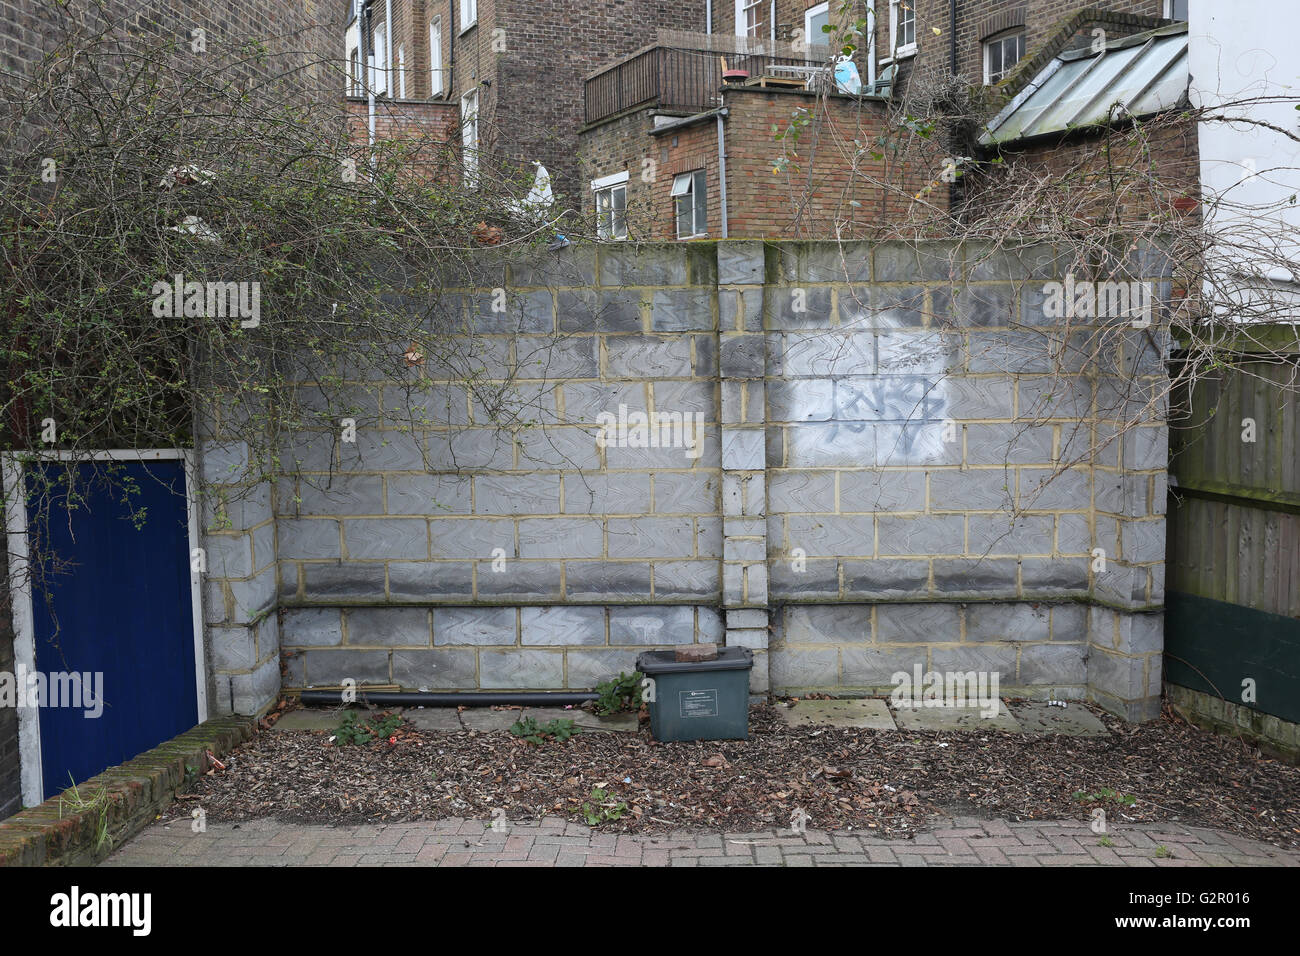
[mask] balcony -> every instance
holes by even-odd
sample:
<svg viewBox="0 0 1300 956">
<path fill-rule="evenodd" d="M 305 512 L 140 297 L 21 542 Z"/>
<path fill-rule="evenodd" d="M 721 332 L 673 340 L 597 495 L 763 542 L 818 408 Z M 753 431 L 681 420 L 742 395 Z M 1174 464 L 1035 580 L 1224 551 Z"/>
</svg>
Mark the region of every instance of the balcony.
<svg viewBox="0 0 1300 956">
<path fill-rule="evenodd" d="M 727 69 L 745 71 L 752 78 L 781 74 L 772 67 L 795 67 L 814 70 L 826 66 L 828 59 L 794 55 L 784 56 L 708 49 L 701 47 L 656 46 L 636 53 L 586 78 L 584 86 L 585 121 L 589 125 L 635 108 L 653 108 L 690 113 L 701 112 L 720 106 L 723 81 L 722 58 L 726 59 Z M 784 71 L 787 78 L 793 72 Z"/>
</svg>

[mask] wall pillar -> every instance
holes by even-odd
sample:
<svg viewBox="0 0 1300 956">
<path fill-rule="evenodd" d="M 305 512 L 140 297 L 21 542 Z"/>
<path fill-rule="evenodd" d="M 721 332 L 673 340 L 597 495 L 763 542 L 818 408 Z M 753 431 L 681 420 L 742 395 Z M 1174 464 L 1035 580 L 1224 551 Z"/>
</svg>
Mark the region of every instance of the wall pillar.
<svg viewBox="0 0 1300 956">
<path fill-rule="evenodd" d="M 768 600 L 765 414 L 766 351 L 763 330 L 764 251 L 762 242 L 728 242 L 718 244 L 719 296 L 719 370 L 721 390 L 721 442 L 723 529 L 723 601 L 726 645 L 750 648 L 755 653 L 750 692 L 765 693 L 769 688 L 768 665 L 769 616 Z"/>
<path fill-rule="evenodd" d="M 258 714 L 274 703 L 280 692 L 280 650 L 276 592 L 276 559 L 275 530 L 269 481 L 248 481 L 250 466 L 246 443 L 205 440 L 201 445 L 202 500 L 201 505 L 201 540 L 206 566 L 202 588 L 208 662 L 209 714 Z"/>
</svg>

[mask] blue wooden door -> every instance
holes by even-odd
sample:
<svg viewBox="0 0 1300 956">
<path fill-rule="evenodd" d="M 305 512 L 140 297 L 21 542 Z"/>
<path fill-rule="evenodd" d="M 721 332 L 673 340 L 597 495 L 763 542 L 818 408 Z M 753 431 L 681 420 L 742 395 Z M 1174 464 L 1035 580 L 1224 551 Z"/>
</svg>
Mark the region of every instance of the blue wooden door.
<svg viewBox="0 0 1300 956">
<path fill-rule="evenodd" d="M 32 600 L 36 668 L 41 673 L 101 674 L 102 707 L 41 707 L 39 714 L 43 786 L 45 798 L 127 760 L 196 725 L 198 716 L 184 467 L 179 460 L 113 463 L 111 481 L 93 477 L 106 466 L 79 465 L 75 507 L 69 508 L 65 464 L 28 465 L 29 524 L 33 563 L 44 573 L 33 581 Z M 48 508 L 49 521 L 39 520 L 40 508 Z M 129 483 L 136 490 L 125 496 L 122 488 Z"/>
</svg>

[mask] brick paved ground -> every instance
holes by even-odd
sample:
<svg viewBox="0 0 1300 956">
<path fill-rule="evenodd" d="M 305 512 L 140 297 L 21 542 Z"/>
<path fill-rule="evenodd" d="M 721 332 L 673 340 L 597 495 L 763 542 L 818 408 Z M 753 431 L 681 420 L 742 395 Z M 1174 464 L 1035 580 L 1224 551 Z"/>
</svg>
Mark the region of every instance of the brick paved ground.
<svg viewBox="0 0 1300 956">
<path fill-rule="evenodd" d="M 1002 866 L 1299 866 L 1300 854 L 1217 831 L 1173 824 L 1112 827 L 1105 839 L 1089 831 L 1087 823 L 1063 822 L 1014 823 L 966 818 L 947 820 L 910 840 L 887 840 L 866 834 L 810 831 L 801 836 L 779 831 L 732 834 L 692 832 L 657 835 L 632 835 L 601 832 L 557 817 L 537 823 L 512 823 L 508 832 L 493 830 L 481 820 L 449 819 L 431 822 L 333 827 L 287 824 L 265 819 L 239 825 L 210 824 L 205 833 L 193 833 L 187 820 L 152 825 L 101 864 L 107 866 L 242 865 L 636 866 L 854 865 L 901 866 L 997 865 Z"/>
</svg>

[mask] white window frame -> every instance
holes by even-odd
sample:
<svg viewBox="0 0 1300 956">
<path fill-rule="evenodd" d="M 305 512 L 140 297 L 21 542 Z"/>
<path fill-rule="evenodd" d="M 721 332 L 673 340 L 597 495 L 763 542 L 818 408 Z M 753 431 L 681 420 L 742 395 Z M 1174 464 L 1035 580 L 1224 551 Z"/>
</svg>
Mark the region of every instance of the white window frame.
<svg viewBox="0 0 1300 956">
<path fill-rule="evenodd" d="M 829 35 L 823 34 L 820 30 L 814 33 L 812 26 L 812 20 L 822 14 L 826 14 L 828 23 L 830 22 L 829 8 L 830 2 L 824 2 L 808 8 L 804 13 L 804 38 L 806 43 L 810 45 L 817 44 L 826 44 L 830 42 Z"/>
<path fill-rule="evenodd" d="M 459 8 L 460 12 L 460 22 L 459 33 L 463 34 L 473 27 L 477 25 L 477 0 L 460 0 Z"/>
<path fill-rule="evenodd" d="M 405 55 L 404 44 L 398 46 L 397 55 L 397 82 L 398 98 L 405 99 L 407 95 L 406 86 Z"/>
<path fill-rule="evenodd" d="M 1175 7 L 1176 0 L 1165 0 L 1164 5 L 1164 19 L 1176 20 Z M 1186 23 L 1186 16 L 1181 20 Z M 1190 0 L 1187 0 L 1189 7 L 1190 5 Z"/>
<path fill-rule="evenodd" d="M 354 46 L 350 48 L 347 67 L 348 71 L 347 84 L 348 94 L 352 96 L 359 96 L 364 95 L 364 81 L 365 69 L 363 65 L 359 46 Z"/>
<path fill-rule="evenodd" d="M 699 238 L 707 236 L 707 175 L 705 170 L 698 169 L 675 174 L 671 193 L 676 238 L 680 240 Z M 680 228 L 680 217 L 678 213 L 678 204 L 681 199 L 690 196 L 693 232 L 684 235 Z M 705 174 L 705 221 L 701 223 L 697 217 L 700 208 L 699 197 L 695 190 L 696 177 Z"/>
<path fill-rule="evenodd" d="M 431 96 L 439 96 L 445 91 L 442 46 L 442 21 L 441 16 L 436 16 L 431 19 L 429 26 L 430 40 L 431 90 Z"/>
<path fill-rule="evenodd" d="M 477 188 L 479 181 L 479 91 L 477 87 L 463 94 L 460 99 L 463 183 L 468 188 Z"/>
<path fill-rule="evenodd" d="M 1008 76 L 1019 62 L 1025 57 L 1027 48 L 1025 43 L 1026 33 L 1023 29 L 1016 32 L 1002 34 L 984 41 L 982 45 L 983 51 L 983 65 L 984 85 L 991 86 Z M 995 78 L 992 72 L 991 53 L 994 46 L 1002 47 L 1003 64 L 1000 74 Z M 1012 40 L 1019 40 L 1019 55 L 1013 63 L 1007 65 L 1005 57 L 1006 53 L 1005 43 Z"/>
<path fill-rule="evenodd" d="M 354 19 L 346 29 L 344 38 L 347 55 L 347 72 L 346 87 L 348 95 L 353 96 L 363 95 L 366 76 L 364 58 L 361 51 L 362 42 L 359 21 Z"/>
<path fill-rule="evenodd" d="M 628 238 L 627 219 L 627 185 L 629 181 L 629 172 L 623 171 L 591 180 L 591 186 L 593 197 L 593 208 L 595 212 L 598 238 L 605 240 L 623 240 Z M 619 189 L 623 192 L 622 227 L 621 232 L 616 229 L 616 221 L 613 214 L 613 196 Z M 610 207 L 606 210 L 601 210 L 601 198 L 604 193 L 610 196 Z M 609 228 L 605 226 L 603 219 L 605 215 L 609 215 Z"/>
<path fill-rule="evenodd" d="M 26 459 L 92 461 L 182 461 L 185 478 L 188 539 L 191 553 L 201 545 L 197 475 L 194 451 L 187 449 L 119 450 L 89 452 L 45 451 L 0 453 L 0 469 L 4 490 L 6 530 L 15 661 L 30 673 L 36 670 L 33 598 L 29 573 L 28 520 L 23 478 L 23 464 Z M 29 807 L 38 806 L 48 796 L 43 791 L 43 781 L 39 715 L 30 708 L 18 708 L 20 785 L 23 803 Z M 204 642 L 203 575 L 191 565 L 190 578 L 198 724 L 208 720 L 207 677 Z"/>
<path fill-rule="evenodd" d="M 759 9 L 766 0 L 735 0 L 735 35 L 742 37 L 760 38 L 762 22 L 759 18 Z M 748 21 L 748 15 L 752 11 L 754 15 L 753 33 L 749 32 Z"/>
<path fill-rule="evenodd" d="M 918 51 L 918 40 L 919 36 L 915 6 L 915 0 L 890 0 L 890 52 L 892 58 L 898 59 L 914 56 Z M 912 41 L 901 46 L 898 45 L 899 30 L 904 21 L 900 14 L 900 9 L 905 9 L 911 14 L 912 32 Z"/>
<path fill-rule="evenodd" d="M 369 70 L 369 87 L 376 95 L 389 93 L 389 80 L 387 66 L 387 50 L 388 40 L 386 23 L 378 23 L 373 30 L 373 45 L 374 49 L 373 60 Z"/>
</svg>

